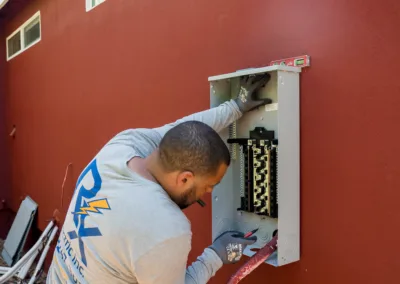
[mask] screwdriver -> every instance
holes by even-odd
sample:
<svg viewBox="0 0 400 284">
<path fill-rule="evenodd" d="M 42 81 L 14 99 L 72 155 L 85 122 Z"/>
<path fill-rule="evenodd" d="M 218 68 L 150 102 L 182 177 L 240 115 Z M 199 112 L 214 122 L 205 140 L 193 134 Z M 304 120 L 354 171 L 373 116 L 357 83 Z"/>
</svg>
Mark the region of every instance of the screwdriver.
<svg viewBox="0 0 400 284">
<path fill-rule="evenodd" d="M 247 238 L 251 236 L 256 233 L 259 229 L 260 228 L 258 228 L 253 230 L 249 232 L 247 232 L 244 236 L 244 238 Z"/>
</svg>

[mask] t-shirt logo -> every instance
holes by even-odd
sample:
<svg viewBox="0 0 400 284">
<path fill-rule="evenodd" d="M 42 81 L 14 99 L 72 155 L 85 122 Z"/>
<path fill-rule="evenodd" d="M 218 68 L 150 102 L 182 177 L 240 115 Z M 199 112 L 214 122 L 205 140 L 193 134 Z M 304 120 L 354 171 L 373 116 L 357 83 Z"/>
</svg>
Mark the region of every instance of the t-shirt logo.
<svg viewBox="0 0 400 284">
<path fill-rule="evenodd" d="M 111 210 L 107 198 L 95 199 L 96 196 L 101 189 L 102 181 L 101 177 L 98 171 L 96 158 L 94 159 L 82 173 L 77 182 L 77 196 L 74 213 L 72 212 L 76 229 L 67 233 L 70 239 L 73 240 L 77 239 L 79 242 L 79 246 L 82 262 L 87 268 L 87 264 L 84 246 L 82 239 L 89 237 L 97 237 L 102 236 L 101 232 L 98 227 L 86 227 L 85 222 L 86 217 L 90 214 L 103 214 L 100 210 Z M 78 189 L 78 187 L 81 182 L 89 174 L 93 179 L 93 188 L 88 189 L 82 184 Z"/>
<path fill-rule="evenodd" d="M 88 215 L 90 211 L 91 212 L 102 214 L 98 209 L 110 209 L 107 199 L 105 198 L 106 199 L 102 199 L 91 201 L 87 203 L 84 200 L 84 206 L 79 209 L 82 211 L 78 212 L 74 212 L 73 214 L 84 215 Z"/>
</svg>

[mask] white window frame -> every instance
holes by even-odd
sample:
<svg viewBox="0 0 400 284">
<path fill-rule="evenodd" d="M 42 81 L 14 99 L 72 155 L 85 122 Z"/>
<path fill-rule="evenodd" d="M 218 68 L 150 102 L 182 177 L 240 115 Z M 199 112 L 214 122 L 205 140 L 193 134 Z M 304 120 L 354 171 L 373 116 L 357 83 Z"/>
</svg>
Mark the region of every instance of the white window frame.
<svg viewBox="0 0 400 284">
<path fill-rule="evenodd" d="M 104 0 L 85 0 L 86 2 L 86 12 L 88 12 L 96 7 L 102 3 L 106 1 Z M 93 1 L 95 2 L 93 6 Z"/>
<path fill-rule="evenodd" d="M 7 0 L 0 0 L 0 10 L 4 5 L 5 7 L 5 4 L 9 1 Z"/>
<path fill-rule="evenodd" d="M 41 16 L 40 11 L 38 11 L 10 35 L 6 38 L 6 53 L 7 61 L 11 60 L 12 59 L 28 49 L 36 44 L 41 41 L 42 33 Z M 25 42 L 24 31 L 25 27 L 32 23 L 32 21 L 36 19 L 38 16 L 39 18 L 40 37 L 31 43 L 27 46 L 25 46 Z M 16 33 L 20 32 L 21 48 L 19 51 L 14 54 L 10 56 L 8 56 L 8 52 L 9 50 L 8 45 L 9 39 L 13 37 Z"/>
</svg>

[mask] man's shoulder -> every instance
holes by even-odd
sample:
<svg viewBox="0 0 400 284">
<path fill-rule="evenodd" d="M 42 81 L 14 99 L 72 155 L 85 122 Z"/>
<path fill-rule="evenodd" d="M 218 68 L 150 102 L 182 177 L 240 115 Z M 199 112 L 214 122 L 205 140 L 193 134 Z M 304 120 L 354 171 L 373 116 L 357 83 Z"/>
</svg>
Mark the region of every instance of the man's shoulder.
<svg viewBox="0 0 400 284">
<path fill-rule="evenodd" d="M 165 236 L 172 237 L 176 235 L 191 233 L 191 225 L 189 220 L 184 213 L 169 197 L 163 188 L 150 182 L 144 182 L 142 178 L 137 181 L 130 184 L 129 188 L 119 188 L 119 194 L 111 193 L 115 190 L 110 190 L 110 206 L 114 209 L 109 216 L 113 220 L 119 220 L 119 222 L 112 222 L 111 227 L 119 227 L 121 223 L 127 224 L 124 229 L 129 235 L 143 238 L 147 235 L 149 237 L 162 233 L 160 236 Z"/>
<path fill-rule="evenodd" d="M 126 235 L 132 236 L 127 241 L 133 249 L 131 253 L 134 260 L 138 259 L 144 255 L 160 246 L 175 246 L 177 241 L 184 242 L 190 245 L 192 233 L 191 230 L 191 225 L 185 214 L 172 201 L 165 198 L 160 198 L 156 193 L 153 202 L 140 205 L 141 210 L 133 209 L 133 214 L 129 216 L 124 216 L 130 225 L 124 229 Z"/>
<path fill-rule="evenodd" d="M 191 225 L 189 220 L 185 214 L 182 211 L 173 201 L 168 198 L 155 198 L 154 201 L 149 204 L 143 208 L 143 214 L 146 214 L 147 223 L 143 223 L 143 226 L 145 226 L 154 234 L 160 233 L 166 237 L 171 238 L 182 235 L 187 234 L 191 234 Z"/>
</svg>

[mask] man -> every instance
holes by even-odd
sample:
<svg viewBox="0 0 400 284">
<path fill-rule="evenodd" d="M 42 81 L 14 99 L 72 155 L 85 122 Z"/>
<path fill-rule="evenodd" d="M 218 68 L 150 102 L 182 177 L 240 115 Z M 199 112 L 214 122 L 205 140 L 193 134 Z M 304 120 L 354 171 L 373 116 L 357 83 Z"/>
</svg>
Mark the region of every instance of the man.
<svg viewBox="0 0 400 284">
<path fill-rule="evenodd" d="M 226 232 L 216 239 L 191 266 L 187 267 L 187 260 L 191 247 L 191 225 L 182 210 L 199 200 L 205 193 L 210 193 L 223 177 L 230 163 L 229 152 L 224 142 L 217 133 L 241 117 L 243 113 L 270 102 L 270 100 L 257 100 L 254 95 L 269 81 L 269 76 L 247 77 L 242 79 L 240 91 L 237 98 L 224 103 L 217 107 L 182 118 L 173 123 L 154 129 L 131 129 L 123 131 L 110 140 L 83 171 L 79 178 L 54 254 L 52 263 L 48 273 L 47 283 L 105 283 L 110 284 L 129 283 L 152 284 L 206 284 L 222 265 L 239 261 L 246 246 L 255 242 L 256 237 L 244 238 L 243 232 Z"/>
</svg>

